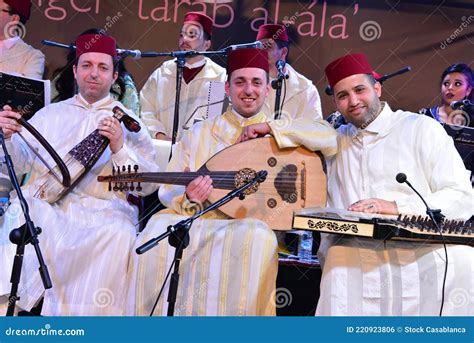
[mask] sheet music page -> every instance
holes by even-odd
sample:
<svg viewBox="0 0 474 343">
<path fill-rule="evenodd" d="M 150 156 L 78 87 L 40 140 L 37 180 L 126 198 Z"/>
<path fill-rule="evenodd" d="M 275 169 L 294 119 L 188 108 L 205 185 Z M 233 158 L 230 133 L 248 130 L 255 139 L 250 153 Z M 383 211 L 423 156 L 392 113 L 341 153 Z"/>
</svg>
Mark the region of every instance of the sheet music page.
<svg viewBox="0 0 474 343">
<path fill-rule="evenodd" d="M 11 73 L 0 72 L 0 106 L 9 105 L 15 110 L 21 113 L 27 119 L 31 118 L 35 112 L 47 105 L 50 104 L 51 96 L 50 81 L 46 80 L 31 78 Z"/>
<path fill-rule="evenodd" d="M 205 103 L 201 104 L 195 108 L 190 117 L 188 117 L 184 126 L 188 129 L 193 125 L 198 122 L 215 117 L 222 114 L 226 109 L 223 109 L 225 97 L 225 83 L 220 81 L 210 81 L 207 98 Z"/>
<path fill-rule="evenodd" d="M 212 118 L 223 113 L 223 103 L 218 103 L 217 102 L 224 100 L 225 96 L 225 83 L 218 81 L 211 81 L 210 84 L 208 100 L 208 104 L 214 103 L 214 105 L 210 105 L 207 109 L 207 117 Z"/>
</svg>

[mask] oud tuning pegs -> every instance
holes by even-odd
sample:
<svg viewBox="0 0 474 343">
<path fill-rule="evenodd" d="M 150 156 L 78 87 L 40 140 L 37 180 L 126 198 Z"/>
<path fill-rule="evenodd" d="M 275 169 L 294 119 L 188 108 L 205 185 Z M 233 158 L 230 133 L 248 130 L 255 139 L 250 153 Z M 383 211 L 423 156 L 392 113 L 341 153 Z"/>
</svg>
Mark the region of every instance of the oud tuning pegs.
<svg viewBox="0 0 474 343">
<path fill-rule="evenodd" d="M 135 188 L 139 193 L 142 189 L 140 182 L 138 182 L 136 187 Z M 135 173 L 137 173 L 139 168 L 139 166 L 138 165 L 134 165 L 133 168 Z"/>
<path fill-rule="evenodd" d="M 112 182 L 110 181 L 109 180 L 108 191 L 112 191 Z M 112 166 L 112 175 L 113 177 L 116 173 L 116 171 L 115 166 Z M 115 192 L 115 188 L 114 186 L 114 190 Z"/>
<path fill-rule="evenodd" d="M 129 189 L 128 182 L 124 182 L 123 186 L 123 190 L 127 192 Z"/>
<path fill-rule="evenodd" d="M 127 170 L 129 174 L 130 172 L 131 174 L 131 164 L 130 166 L 129 164 L 127 169 L 129 170 Z"/>
<path fill-rule="evenodd" d="M 129 190 L 128 189 L 128 187 L 127 182 L 121 182 L 120 185 L 120 190 L 121 192 Z M 122 168 L 122 173 L 126 173 L 127 169 L 125 165 L 123 165 Z"/>
</svg>

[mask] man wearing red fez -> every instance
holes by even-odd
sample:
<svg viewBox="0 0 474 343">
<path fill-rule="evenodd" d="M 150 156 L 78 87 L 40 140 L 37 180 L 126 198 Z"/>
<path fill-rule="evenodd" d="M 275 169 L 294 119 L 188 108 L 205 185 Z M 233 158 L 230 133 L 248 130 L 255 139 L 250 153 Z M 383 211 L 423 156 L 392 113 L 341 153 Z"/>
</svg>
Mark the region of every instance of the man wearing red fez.
<svg viewBox="0 0 474 343">
<path fill-rule="evenodd" d="M 374 79 L 373 70 L 364 54 L 356 53 L 338 58 L 326 67 L 327 80 L 333 91 L 334 104 L 349 124 L 338 127 L 338 151 L 335 157 L 328 161 L 328 207 L 355 212 L 363 212 L 370 217 L 374 214 L 396 215 L 401 214 L 425 216 L 426 210 L 423 201 L 405 184 L 397 182 L 399 173 L 404 173 L 407 179 L 420 193 L 432 209 L 440 209 L 447 219 L 468 220 L 472 214 L 473 195 L 468 173 L 450 138 L 439 124 L 431 118 L 402 110 L 393 111 L 387 102 L 380 102 L 382 90 L 380 83 Z M 349 239 L 328 235 L 322 235 L 320 254 L 324 261 L 317 315 L 361 315 L 378 316 L 382 315 L 399 316 L 411 315 L 436 316 L 440 313 L 445 263 L 444 246 L 427 242 L 385 241 L 355 237 Z M 447 244 L 449 260 L 443 315 L 474 315 L 474 264 L 474 247 Z M 459 294 L 465 294 L 465 299 L 461 304 L 453 300 Z M 355 218 L 359 218 L 361 214 L 354 213 Z M 350 291 L 341 292 L 341 287 Z"/>
<path fill-rule="evenodd" d="M 179 315 L 275 315 L 274 297 L 277 268 L 277 245 L 275 235 L 267 224 L 252 218 L 232 220 L 217 210 L 195 221 L 191 230 L 190 243 L 184 254 L 181 273 L 187 276 L 180 280 L 180 289 L 187 290 L 178 296 L 176 307 Z M 237 49 L 229 54 L 227 62 L 228 77 L 225 88 L 232 103 L 231 108 L 222 115 L 196 124 L 188 131 L 184 132 L 181 140 L 176 146 L 167 170 L 173 172 L 196 171 L 214 154 L 236 143 L 268 134 L 273 135 L 280 148 L 304 145 L 312 150 L 321 150 L 327 157 L 335 152 L 335 132 L 325 121 L 318 122 L 305 118 L 299 118 L 290 122 L 269 120 L 261 110 L 269 89 L 267 52 L 261 49 Z M 164 231 L 169 224 L 174 223 L 193 213 L 192 209 L 207 207 L 207 200 L 213 189 L 213 179 L 209 176 L 199 176 L 186 186 L 162 185 L 159 190 L 159 197 L 162 203 L 171 210 L 173 214 L 158 213 L 152 217 L 136 243 L 135 248 Z M 143 256 L 134 258 L 131 274 L 136 279 L 131 288 L 135 291 L 131 298 L 137 299 L 135 315 L 149 315 L 160 285 L 164 282 L 164 273 L 174 252 L 167 244 L 161 244 Z M 165 315 L 167 307 L 163 298 L 154 315 Z"/>
<path fill-rule="evenodd" d="M 256 39 L 262 42 L 269 55 L 269 66 L 270 78 L 273 80 L 277 78 L 278 72 L 276 65 L 277 61 L 283 61 L 285 64 L 283 71 L 287 78 L 282 87 L 280 102 L 285 102 L 281 104 L 282 115 L 292 118 L 304 117 L 312 119 L 322 119 L 321 99 L 318 92 L 312 81 L 300 74 L 287 62 L 289 51 L 289 39 L 285 25 L 273 24 L 260 25 Z M 274 118 L 276 90 L 271 88 L 268 96 L 265 102 L 263 109 L 268 118 Z"/>
<path fill-rule="evenodd" d="M 50 203 L 37 197 L 39 187 L 43 185 L 48 171 L 30 150 L 17 133 L 21 131 L 26 140 L 36 148 L 51 167 L 55 164 L 42 146 L 38 145 L 31 135 L 20 127 L 13 119 L 19 118 L 20 114 L 10 111 L 0 112 L 0 126 L 3 130 L 17 171 L 32 171 L 28 185 L 22 188 L 29 205 L 30 215 L 36 226 L 43 228 L 39 240 L 52 280 L 53 288 L 44 291 L 33 249 L 27 249 L 24 260 L 19 307 L 29 311 L 44 296 L 42 314 L 50 316 L 89 315 L 121 315 L 125 313 L 126 276 L 130 250 L 136 235 L 137 210 L 129 205 L 124 195 L 109 192 L 107 184 L 97 182 L 97 175 L 111 174 L 113 166 L 140 165 L 140 171 L 156 171 L 152 141 L 144 126 L 137 134 L 123 129 L 122 124 L 114 118 L 112 109 L 117 106 L 140 123 L 138 118 L 112 97 L 109 91 L 117 76 L 116 65 L 116 45 L 113 37 L 102 35 L 81 35 L 76 40 L 76 62 L 73 69 L 78 88 L 78 94 L 66 100 L 46 106 L 35 114 L 29 121 L 64 160 L 70 171 L 72 178 L 77 175 L 77 163 L 74 169 L 71 154 L 66 155 L 94 131 L 108 139 L 109 144 L 96 163 L 72 189 L 58 202 Z M 0 236 L 0 269 L 6 274 L 11 268 L 15 248 L 6 242 Z M 23 218 L 12 211 L 18 212 L 19 205 L 17 200 L 13 200 L 5 215 L 13 220 L 3 221 L 0 230 L 5 232 L 22 224 Z M 0 279 L 0 307 L 6 306 L 6 295 L 10 290 L 6 276 Z M 143 194 L 151 193 L 156 187 L 152 184 L 143 185 Z M 74 153 L 74 157 L 84 149 L 82 144 Z M 108 298 L 106 306 L 101 302 L 104 296 Z M 90 141 L 92 147 L 97 143 Z"/>
<path fill-rule="evenodd" d="M 186 63 L 183 73 L 183 81 L 181 86 L 179 120 L 177 140 L 181 137 L 183 127 L 189 128 L 196 121 L 204 120 L 216 114 L 207 107 L 199 111 L 194 111 L 200 106 L 204 106 L 216 97 L 222 100 L 224 96 L 225 69 L 206 57 L 202 56 L 186 58 Z M 165 140 L 171 140 L 174 120 L 174 115 L 176 80 L 177 71 L 176 60 L 171 60 L 163 63 L 149 78 L 140 92 L 141 115 L 153 138 Z M 188 12 L 184 17 L 179 38 L 179 50 L 184 51 L 194 50 L 199 51 L 207 51 L 211 46 L 213 20 L 206 15 L 198 12 Z M 222 109 L 222 104 L 216 108 Z"/>
</svg>

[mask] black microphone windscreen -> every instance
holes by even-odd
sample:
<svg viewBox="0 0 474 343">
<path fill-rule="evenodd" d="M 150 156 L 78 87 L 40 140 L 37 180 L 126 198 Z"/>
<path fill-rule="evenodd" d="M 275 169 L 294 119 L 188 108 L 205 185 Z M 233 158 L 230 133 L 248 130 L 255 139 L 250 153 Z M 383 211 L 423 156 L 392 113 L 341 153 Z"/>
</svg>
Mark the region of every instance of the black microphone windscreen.
<svg viewBox="0 0 474 343">
<path fill-rule="evenodd" d="M 400 183 L 404 183 L 407 179 L 407 178 L 406 174 L 402 173 L 398 173 L 396 176 L 396 181 Z"/>
<path fill-rule="evenodd" d="M 463 102 L 461 101 L 452 101 L 450 104 L 450 106 L 451 108 L 456 110 L 457 109 L 463 105 Z"/>
</svg>

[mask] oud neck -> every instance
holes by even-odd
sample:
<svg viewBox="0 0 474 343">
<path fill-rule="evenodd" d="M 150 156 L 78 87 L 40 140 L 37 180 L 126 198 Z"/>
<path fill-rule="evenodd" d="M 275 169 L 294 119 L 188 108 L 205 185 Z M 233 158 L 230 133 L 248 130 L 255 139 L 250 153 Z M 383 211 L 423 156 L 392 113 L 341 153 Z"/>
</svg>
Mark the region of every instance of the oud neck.
<svg viewBox="0 0 474 343">
<path fill-rule="evenodd" d="M 167 184 L 182 185 L 186 186 L 192 181 L 199 176 L 203 176 L 207 175 L 211 177 L 213 181 L 213 187 L 220 189 L 231 189 L 235 188 L 234 181 L 236 171 L 209 171 L 188 172 L 164 172 L 142 173 L 131 174 L 136 176 L 134 181 L 141 182 L 146 182 Z M 117 177 L 120 174 L 116 174 Z"/>
</svg>

